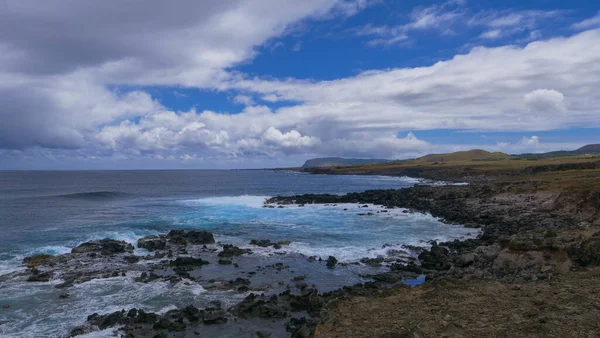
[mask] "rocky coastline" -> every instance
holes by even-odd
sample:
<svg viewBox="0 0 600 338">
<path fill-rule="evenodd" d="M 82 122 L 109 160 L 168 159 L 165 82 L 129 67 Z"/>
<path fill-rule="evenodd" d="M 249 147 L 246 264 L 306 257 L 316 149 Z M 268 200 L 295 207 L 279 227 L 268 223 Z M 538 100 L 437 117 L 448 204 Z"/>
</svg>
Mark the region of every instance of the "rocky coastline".
<svg viewBox="0 0 600 338">
<path fill-rule="evenodd" d="M 267 266 L 257 264 L 252 249 L 270 248 L 284 252 L 289 241 L 257 238 L 243 248 L 224 243 L 217 243 L 210 232 L 173 230 L 166 234 L 140 238 L 136 246 L 149 252 L 144 256 L 134 255 L 134 248 L 130 243 L 107 239 L 83 243 L 67 254 L 55 256 L 41 255 L 26 258 L 22 261 L 27 270 L 0 277 L 0 282 L 9 278 L 20 278 L 27 282 L 61 281 L 54 286 L 61 292 L 59 299 L 68 299 L 70 287 L 99 278 L 132 277 L 136 283 L 168 282 L 200 285 L 207 290 L 220 290 L 240 295 L 238 303 L 226 305 L 219 301 L 202 304 L 194 304 L 160 313 L 153 313 L 133 308 L 110 313 L 89 313 L 86 322 L 71 329 L 70 337 L 100 330 L 111 329 L 125 337 L 162 337 L 215 336 L 225 328 L 253 337 L 368 337 L 370 332 L 352 334 L 361 331 L 352 323 L 339 318 L 361 317 L 363 321 L 377 323 L 381 328 L 374 337 L 431 337 L 447 331 L 449 336 L 460 336 L 460 330 L 427 332 L 413 325 L 388 328 L 391 323 L 381 319 L 386 312 L 382 307 L 391 299 L 402 298 L 406 306 L 412 306 L 403 296 L 432 289 L 430 298 L 449 297 L 449 290 L 456 290 L 456 283 L 467 289 L 486 283 L 498 283 L 504 287 L 524 288 L 530 293 L 552 289 L 553 284 L 579 274 L 600 286 L 597 270 L 600 263 L 600 224 L 596 202 L 587 195 L 535 189 L 517 189 L 515 184 L 492 183 L 461 186 L 418 186 L 397 190 L 378 190 L 340 195 L 279 196 L 266 201 L 265 207 L 284 207 L 291 205 L 350 203 L 380 205 L 387 209 L 402 208 L 409 212 L 429 213 L 449 224 L 458 224 L 481 230 L 481 235 L 474 239 L 441 243 L 432 242 L 430 248 L 405 248 L 414 252 L 413 258 L 366 258 L 355 264 L 376 269 L 363 275 L 364 282 L 324 292 L 308 281 L 306 271 L 293 271 L 282 256 L 281 261 Z M 301 257 L 313 269 L 343 269 L 336 257 Z M 375 309 L 368 315 L 347 312 L 347 306 L 361 300 Z M 582 304 L 600 311 L 600 301 L 596 292 Z M 412 289 L 404 283 L 425 275 L 426 285 Z M 261 274 L 273 279 L 269 284 L 257 285 L 255 277 Z M 538 308 L 536 314 L 527 318 L 539 324 L 545 312 Z M 583 325 L 583 332 L 592 332 L 598 324 L 591 322 Z M 420 306 L 430 306 L 431 302 L 420 303 L 413 299 Z M 519 297 L 519 292 L 512 292 L 512 298 Z M 473 291 L 473 297 L 482 296 Z M 453 320 L 442 316 L 446 322 Z"/>
</svg>

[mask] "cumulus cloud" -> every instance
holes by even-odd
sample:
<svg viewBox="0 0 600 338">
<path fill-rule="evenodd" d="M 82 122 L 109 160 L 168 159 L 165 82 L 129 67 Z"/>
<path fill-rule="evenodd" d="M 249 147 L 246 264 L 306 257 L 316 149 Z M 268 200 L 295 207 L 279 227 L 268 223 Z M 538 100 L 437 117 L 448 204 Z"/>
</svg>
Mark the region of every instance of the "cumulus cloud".
<svg viewBox="0 0 600 338">
<path fill-rule="evenodd" d="M 549 113 L 562 112 L 566 112 L 566 108 L 564 104 L 564 95 L 560 92 L 550 89 L 538 89 L 524 95 L 525 104 L 530 111 L 534 112 Z"/>
<path fill-rule="evenodd" d="M 303 103 L 279 109 L 276 113 L 277 118 L 293 121 L 302 127 L 303 132 L 314 132 L 318 135 L 360 131 L 376 133 L 387 131 L 430 129 L 460 129 L 505 131 L 528 130 L 551 130 L 565 125 L 598 126 L 597 111 L 600 100 L 593 90 L 600 87 L 600 31 L 588 31 L 569 38 L 559 38 L 531 43 L 524 47 L 508 46 L 492 48 L 476 47 L 468 53 L 427 67 L 390 69 L 381 71 L 366 71 L 356 76 L 338 80 L 318 82 L 291 80 L 282 81 L 247 79 L 231 83 L 232 87 L 256 92 L 263 95 L 275 95 L 281 99 Z M 549 120 L 545 114 L 531 114 L 531 109 L 566 113 Z M 539 90 L 550 83 L 554 86 L 552 90 Z M 564 104 L 564 96 L 569 98 L 569 111 Z"/>
<path fill-rule="evenodd" d="M 179 0 L 168 3 L 154 0 L 146 2 L 142 11 L 137 2 L 126 1 L 117 6 L 101 1 L 76 1 L 62 0 L 44 1 L 24 0 L 20 1 L 0 0 L 0 87 L 0 118 L 3 122 L 0 128 L 0 148 L 20 148 L 36 146 L 59 148 L 79 148 L 85 146 L 96 126 L 134 115 L 142 115 L 156 111 L 155 104 L 148 94 L 138 92 L 123 94 L 111 89 L 118 85 L 146 85 L 192 87 L 218 89 L 220 83 L 231 76 L 226 69 L 255 56 L 257 47 L 269 40 L 282 34 L 291 26 L 304 19 L 340 15 L 349 16 L 369 4 L 363 0 L 319 0 L 298 2 L 291 0 L 259 0 L 250 2 L 241 0 L 209 0 L 203 1 Z"/>
<path fill-rule="evenodd" d="M 26 153 L 62 159 L 67 154 L 84 158 L 125 158 L 138 156 L 156 159 L 193 161 L 203 158 L 231 158 L 271 156 L 278 154 L 329 155 L 401 158 L 441 149 L 407 132 L 434 129 L 486 130 L 506 131 L 547 130 L 565 126 L 598 127 L 597 108 L 600 104 L 600 30 L 590 30 L 568 37 L 530 43 L 526 46 L 477 47 L 464 54 L 433 64 L 415 68 L 397 68 L 365 71 L 355 76 L 327 81 L 251 77 L 231 71 L 235 66 L 256 56 L 258 47 L 282 35 L 303 20 L 353 15 L 377 1 L 324 0 L 304 1 L 281 0 L 179 1 L 175 4 L 151 0 L 141 12 L 135 2 L 125 2 L 116 7 L 109 3 L 59 0 L 41 2 L 0 0 L 0 79 L 0 147 L 5 156 L 22 156 Z M 141 90 L 122 91 L 118 88 L 139 88 L 146 85 L 190 87 L 228 92 L 233 101 L 246 106 L 232 114 L 200 110 L 172 111 Z M 401 43 L 407 31 L 432 30 L 444 33 L 465 14 L 464 1 L 452 1 L 432 7 L 422 7 L 412 12 L 409 22 L 401 27 L 370 26 L 357 33 L 372 38 L 374 44 Z M 502 14 L 473 25 L 503 32 L 517 25 L 532 27 L 544 15 L 528 13 L 530 19 Z M 278 103 L 272 109 L 259 104 Z"/>
<path fill-rule="evenodd" d="M 284 133 L 277 129 L 273 127 L 269 127 L 262 135 L 262 139 L 268 143 L 275 145 L 279 147 L 288 148 L 302 148 L 311 146 L 319 142 L 318 140 L 307 136 L 302 136 L 298 131 L 294 130 Z"/>
</svg>

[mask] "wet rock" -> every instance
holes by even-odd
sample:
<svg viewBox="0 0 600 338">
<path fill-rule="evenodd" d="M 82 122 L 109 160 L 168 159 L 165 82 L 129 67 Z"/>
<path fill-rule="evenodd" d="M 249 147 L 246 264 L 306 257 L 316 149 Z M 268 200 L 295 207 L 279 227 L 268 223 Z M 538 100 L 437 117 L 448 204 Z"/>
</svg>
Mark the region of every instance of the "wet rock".
<svg viewBox="0 0 600 338">
<path fill-rule="evenodd" d="M 74 328 L 70 333 L 70 337 L 73 337 L 85 334 L 85 330 L 82 328 Z"/>
<path fill-rule="evenodd" d="M 332 269 L 337 265 L 338 261 L 334 256 L 329 256 L 326 262 L 326 266 L 331 269 Z"/>
<path fill-rule="evenodd" d="M 49 272 L 42 272 L 36 269 L 31 270 L 32 274 L 30 276 L 27 280 L 27 282 L 48 282 L 51 278 L 53 273 Z"/>
<path fill-rule="evenodd" d="M 307 277 L 307 275 L 303 275 L 299 276 L 295 276 L 292 280 L 292 281 L 296 282 L 305 280 Z"/>
<path fill-rule="evenodd" d="M 245 254 L 251 254 L 252 252 L 251 250 L 247 249 L 242 249 L 233 245 L 225 244 L 223 247 L 223 251 L 219 252 L 218 257 L 225 258 L 229 258 L 242 255 Z"/>
<path fill-rule="evenodd" d="M 413 262 L 409 262 L 409 263 L 405 265 L 403 264 L 392 264 L 390 267 L 390 271 L 400 271 L 411 272 L 417 274 L 421 274 L 424 270 L 419 266 Z"/>
<path fill-rule="evenodd" d="M 280 249 L 283 247 L 282 246 L 291 244 L 291 241 L 283 241 L 273 242 L 269 240 L 265 239 L 259 240 L 253 239 L 249 244 L 261 247 L 272 247 L 275 249 Z"/>
<path fill-rule="evenodd" d="M 105 255 L 110 255 L 128 252 L 133 252 L 134 248 L 131 244 L 124 241 L 119 241 L 112 239 L 107 238 L 97 241 L 92 241 L 84 243 L 75 248 L 73 248 L 71 252 L 75 254 L 90 253 Z"/>
<path fill-rule="evenodd" d="M 70 294 L 61 294 L 57 297 L 60 299 L 66 299 L 70 298 Z"/>
<path fill-rule="evenodd" d="M 325 303 L 325 299 L 323 296 L 319 295 L 317 289 L 304 289 L 301 295 L 292 294 L 289 290 L 280 294 L 280 299 L 288 303 L 292 310 L 297 312 L 304 311 L 314 317 L 318 316 L 322 308 Z"/>
<path fill-rule="evenodd" d="M 138 256 L 130 255 L 132 256 L 126 256 L 122 258 L 127 262 L 127 263 L 132 264 L 139 262 L 141 258 Z"/>
<path fill-rule="evenodd" d="M 203 323 L 207 325 L 218 324 L 224 324 L 228 321 L 227 317 L 227 313 L 225 310 L 218 308 L 207 308 L 202 311 Z"/>
<path fill-rule="evenodd" d="M 200 267 L 200 266 L 209 264 L 211 263 L 200 258 L 186 257 L 178 257 L 174 260 L 170 261 L 169 265 L 171 266 L 180 267 Z"/>
<path fill-rule="evenodd" d="M 28 267 L 29 268 L 36 268 L 37 266 L 41 266 L 53 264 L 55 260 L 55 257 L 51 255 L 43 254 L 33 256 L 24 258 L 22 263 Z"/>
<path fill-rule="evenodd" d="M 287 312 L 278 305 L 276 300 L 262 296 L 258 296 L 254 294 L 251 294 L 228 311 L 240 318 L 283 318 L 287 316 Z"/>
<path fill-rule="evenodd" d="M 258 331 L 255 333 L 257 338 L 270 338 L 272 334 L 271 332 L 262 331 Z"/>
<path fill-rule="evenodd" d="M 147 313 L 143 310 L 134 308 L 128 311 L 123 310 L 114 312 L 106 315 L 100 315 L 96 313 L 88 316 L 88 321 L 91 325 L 96 326 L 102 330 L 119 325 L 147 324 L 151 325 L 158 321 L 158 315 L 151 313 Z"/>
<path fill-rule="evenodd" d="M 309 338 L 314 336 L 315 329 L 318 322 L 314 320 L 308 320 L 304 317 L 300 318 L 301 319 L 296 318 L 292 318 L 286 325 L 286 330 L 291 333 L 291 338 Z"/>
<path fill-rule="evenodd" d="M 140 277 L 135 278 L 135 280 L 136 282 L 147 283 L 160 279 L 160 275 L 159 277 L 157 274 L 150 272 L 152 273 L 143 272 Z"/>
<path fill-rule="evenodd" d="M 377 258 L 364 258 L 360 260 L 361 262 L 362 263 L 368 265 L 368 266 L 377 267 L 381 266 L 381 263 L 383 263 L 384 259 L 383 257 L 379 257 Z"/>
<path fill-rule="evenodd" d="M 145 249 L 149 251 L 163 250 L 166 249 L 167 241 L 165 237 L 163 236 L 148 236 L 142 238 L 138 240 L 138 247 L 141 248 Z"/>
<path fill-rule="evenodd" d="M 212 233 L 204 231 L 192 231 L 176 230 L 172 230 L 165 236 L 169 241 L 175 244 L 186 245 L 190 244 L 194 245 L 211 244 L 215 243 L 214 237 Z"/>
<path fill-rule="evenodd" d="M 233 262 L 231 260 L 225 259 L 219 259 L 218 264 L 223 265 L 231 265 Z"/>
<path fill-rule="evenodd" d="M 267 247 L 272 246 L 276 243 L 274 243 L 269 240 L 264 239 L 262 240 L 258 240 L 254 239 L 250 241 L 250 244 L 253 245 L 261 247 Z"/>
<path fill-rule="evenodd" d="M 418 257 L 422 267 L 426 269 L 437 270 L 447 270 L 451 267 L 449 253 L 448 249 L 445 248 L 438 245 L 434 242 L 430 250 L 423 251 Z"/>
</svg>

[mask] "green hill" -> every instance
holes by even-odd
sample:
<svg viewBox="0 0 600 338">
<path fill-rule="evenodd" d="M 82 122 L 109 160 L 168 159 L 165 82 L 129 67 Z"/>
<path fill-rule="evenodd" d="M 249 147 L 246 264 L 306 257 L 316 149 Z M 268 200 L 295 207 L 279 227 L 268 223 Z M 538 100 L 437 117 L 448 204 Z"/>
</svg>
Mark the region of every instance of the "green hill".
<svg viewBox="0 0 600 338">
<path fill-rule="evenodd" d="M 502 160 L 510 158 L 510 155 L 500 152 L 489 152 L 484 150 L 478 149 L 473 149 L 475 150 L 452 152 L 454 153 L 437 154 L 433 154 L 427 155 L 414 160 L 417 161 L 432 163 L 436 162 L 441 163 L 461 161 L 472 161 L 495 160 Z"/>
<path fill-rule="evenodd" d="M 331 157 L 327 158 L 322 158 L 308 159 L 302 167 L 304 168 L 327 167 L 342 167 L 349 166 L 370 164 L 385 163 L 390 162 L 390 160 L 382 159 L 360 159 L 348 158 Z"/>
<path fill-rule="evenodd" d="M 591 144 L 582 147 L 574 151 L 577 153 L 580 154 L 599 154 L 600 152 L 600 144 Z"/>
</svg>

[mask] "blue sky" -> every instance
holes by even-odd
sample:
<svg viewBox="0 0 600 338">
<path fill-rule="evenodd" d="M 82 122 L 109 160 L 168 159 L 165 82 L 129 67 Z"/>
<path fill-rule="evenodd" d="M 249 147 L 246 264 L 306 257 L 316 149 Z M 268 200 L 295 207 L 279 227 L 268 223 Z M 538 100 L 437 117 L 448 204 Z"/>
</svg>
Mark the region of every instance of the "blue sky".
<svg viewBox="0 0 600 338">
<path fill-rule="evenodd" d="M 0 169 L 245 168 L 300 165 L 307 158 L 325 156 L 407 158 L 430 153 L 478 148 L 515 153 L 573 149 L 588 143 L 600 143 L 600 97 L 600 3 L 594 1 L 463 1 L 312 0 L 307 2 L 260 0 L 250 4 L 242 0 L 197 2 L 182 0 L 170 6 L 150 1 L 141 8 L 127 2 L 117 9 L 94 0 L 77 4 L 64 0 L 51 0 L 44 5 L 28 0 L 19 3 L 5 2 L 0 37 L 0 102 Z"/>
</svg>

